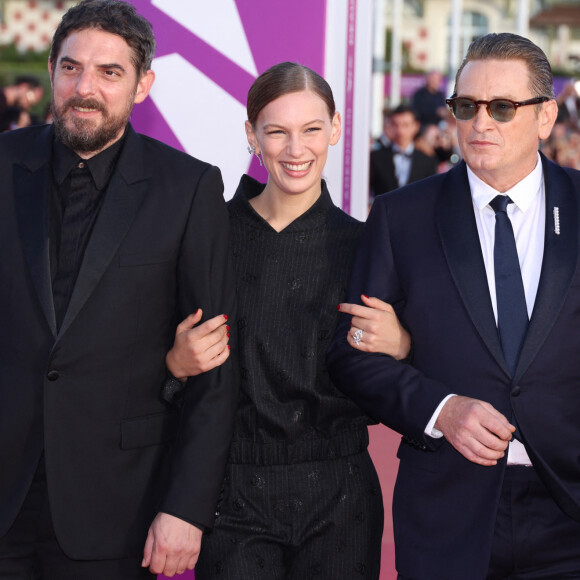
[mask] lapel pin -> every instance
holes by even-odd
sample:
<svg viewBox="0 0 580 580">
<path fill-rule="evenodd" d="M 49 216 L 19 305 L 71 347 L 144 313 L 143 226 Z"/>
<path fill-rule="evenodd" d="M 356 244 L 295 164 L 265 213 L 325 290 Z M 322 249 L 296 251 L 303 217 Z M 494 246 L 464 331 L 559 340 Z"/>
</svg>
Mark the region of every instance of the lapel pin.
<svg viewBox="0 0 580 580">
<path fill-rule="evenodd" d="M 553 210 L 554 222 L 554 231 L 556 235 L 560 235 L 560 227 L 559 208 L 554 206 Z"/>
</svg>

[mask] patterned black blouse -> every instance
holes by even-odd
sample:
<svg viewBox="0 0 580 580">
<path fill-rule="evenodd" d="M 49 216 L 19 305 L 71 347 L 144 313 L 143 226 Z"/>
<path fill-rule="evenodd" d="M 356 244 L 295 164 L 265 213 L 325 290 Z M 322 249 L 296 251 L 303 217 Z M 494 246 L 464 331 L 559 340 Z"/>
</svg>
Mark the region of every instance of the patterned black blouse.
<svg viewBox="0 0 580 580">
<path fill-rule="evenodd" d="M 231 463 L 286 464 L 344 456 L 364 450 L 368 443 L 367 423 L 372 422 L 357 406 L 334 387 L 326 370 L 325 355 L 338 320 L 337 304 L 343 300 L 356 246 L 363 224 L 334 206 L 323 180 L 321 196 L 310 209 L 280 232 L 276 232 L 250 205 L 249 200 L 264 189 L 265 185 L 243 175 L 235 197 L 228 203 L 238 300 L 238 333 L 241 376 L 241 391 L 230 459 Z"/>
</svg>

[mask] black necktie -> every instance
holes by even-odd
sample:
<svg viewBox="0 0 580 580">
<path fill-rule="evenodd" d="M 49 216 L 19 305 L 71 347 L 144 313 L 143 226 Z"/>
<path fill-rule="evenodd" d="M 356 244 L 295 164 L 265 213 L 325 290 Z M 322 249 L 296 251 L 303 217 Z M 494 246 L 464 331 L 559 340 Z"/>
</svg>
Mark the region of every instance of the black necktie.
<svg viewBox="0 0 580 580">
<path fill-rule="evenodd" d="M 507 214 L 507 205 L 513 201 L 505 195 L 498 195 L 489 203 L 496 213 L 494 256 L 494 262 L 497 308 L 498 328 L 505 359 L 512 375 L 515 373 L 521 348 L 527 331 L 528 323 L 528 317 L 525 296 L 512 224 Z"/>
</svg>

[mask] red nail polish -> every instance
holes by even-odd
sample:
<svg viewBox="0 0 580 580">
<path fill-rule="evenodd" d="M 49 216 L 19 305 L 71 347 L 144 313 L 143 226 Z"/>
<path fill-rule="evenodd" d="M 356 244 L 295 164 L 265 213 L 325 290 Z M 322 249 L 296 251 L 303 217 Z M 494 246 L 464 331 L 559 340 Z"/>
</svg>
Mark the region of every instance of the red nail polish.
<svg viewBox="0 0 580 580">
<path fill-rule="evenodd" d="M 228 325 L 226 325 L 226 329 L 229 333 L 230 329 L 230 326 Z"/>
<path fill-rule="evenodd" d="M 231 345 L 228 344 L 227 347 L 229 349 L 231 349 Z"/>
<path fill-rule="evenodd" d="M 228 318 L 227 314 L 222 315 L 224 316 L 225 320 L 228 320 Z"/>
<path fill-rule="evenodd" d="M 231 336 L 230 335 L 229 331 L 228 333 L 227 331 L 227 337 Z"/>
<path fill-rule="evenodd" d="M 337 310 L 340 310 L 341 306 L 340 308 L 340 304 L 338 305 L 337 306 Z"/>
<path fill-rule="evenodd" d="M 367 295 L 363 294 L 364 298 L 368 299 L 369 297 Z"/>
</svg>

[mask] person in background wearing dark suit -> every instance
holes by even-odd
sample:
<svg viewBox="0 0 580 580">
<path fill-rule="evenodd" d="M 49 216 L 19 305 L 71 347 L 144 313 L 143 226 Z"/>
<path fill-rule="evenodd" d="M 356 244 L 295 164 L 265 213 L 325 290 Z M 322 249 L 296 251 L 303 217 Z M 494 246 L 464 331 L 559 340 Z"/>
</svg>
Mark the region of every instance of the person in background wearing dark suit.
<svg viewBox="0 0 580 580">
<path fill-rule="evenodd" d="M 133 131 L 128 121 L 134 105 L 146 99 L 154 79 L 151 63 L 156 46 L 151 26 L 129 3 L 112 0 L 85 0 L 66 12 L 54 36 L 49 60 L 54 125 L 11 131 L 0 136 L 0 212 L 3 221 L 0 235 L 0 577 L 15 580 L 125 580 L 180 573 L 195 566 L 203 531 L 212 527 L 230 441 L 237 395 L 236 366 L 228 360 L 217 369 L 196 376 L 178 404 L 165 402 L 159 394 L 167 375 L 165 356 L 172 345 L 176 322 L 199 309 L 208 317 L 236 315 L 228 247 L 228 224 L 220 170 Z"/>
<path fill-rule="evenodd" d="M 432 175 L 437 172 L 438 162 L 437 158 L 428 156 L 414 147 L 414 139 L 421 128 L 413 109 L 405 105 L 400 105 L 388 113 L 388 129 L 391 142 L 388 146 L 371 151 L 370 160 L 370 184 L 371 196 L 379 195 Z"/>
<path fill-rule="evenodd" d="M 412 364 L 405 365 L 390 357 L 351 347 L 356 334 L 360 347 L 365 344 L 366 321 L 343 317 L 329 351 L 329 369 L 334 382 L 372 416 L 403 435 L 398 454 L 400 462 L 393 500 L 396 565 L 401 579 L 423 580 L 580 579 L 580 356 L 580 172 L 555 165 L 538 152 L 540 141 L 549 137 L 557 115 L 550 64 L 541 49 L 522 36 L 506 33 L 485 35 L 472 43 L 457 74 L 454 95 L 447 101 L 457 120 L 458 141 L 464 161 L 449 171 L 376 199 L 363 232 L 350 283 L 349 302 L 357 302 L 362 293 L 390 302 L 412 338 Z"/>
<path fill-rule="evenodd" d="M 19 117 L 29 115 L 29 109 L 39 103 L 43 96 L 44 90 L 40 82 L 36 77 L 29 75 L 22 75 L 17 77 L 11 85 L 3 87 L 0 91 L 0 133 L 18 126 L 25 126 L 18 123 Z M 32 124 L 32 120 L 30 116 L 27 125 Z"/>
<path fill-rule="evenodd" d="M 444 94 L 441 90 L 441 86 L 443 78 L 440 72 L 436 70 L 431 70 L 426 74 L 425 81 L 425 85 L 417 90 L 413 95 L 411 101 L 411 106 L 415 111 L 422 127 L 429 125 L 437 125 L 447 117 L 447 111 Z"/>
<path fill-rule="evenodd" d="M 380 136 L 372 143 L 371 148 L 372 151 L 377 150 L 382 148 L 386 148 L 390 146 L 392 142 L 392 133 L 390 121 L 390 109 L 386 108 L 383 111 L 383 130 Z"/>
</svg>

